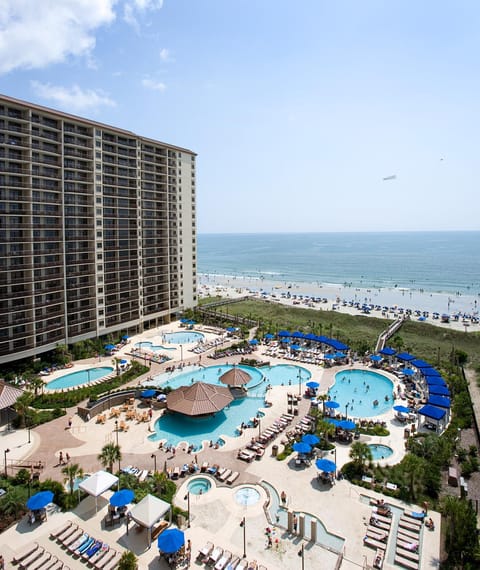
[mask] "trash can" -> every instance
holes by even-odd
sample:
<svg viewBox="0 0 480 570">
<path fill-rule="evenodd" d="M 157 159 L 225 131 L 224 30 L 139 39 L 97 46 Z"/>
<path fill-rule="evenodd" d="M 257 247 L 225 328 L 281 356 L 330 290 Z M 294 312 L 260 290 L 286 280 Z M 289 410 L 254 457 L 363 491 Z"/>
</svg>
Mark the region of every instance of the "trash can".
<svg viewBox="0 0 480 570">
<path fill-rule="evenodd" d="M 278 452 L 278 445 L 273 445 L 272 448 L 272 456 L 275 457 L 277 456 Z"/>
</svg>

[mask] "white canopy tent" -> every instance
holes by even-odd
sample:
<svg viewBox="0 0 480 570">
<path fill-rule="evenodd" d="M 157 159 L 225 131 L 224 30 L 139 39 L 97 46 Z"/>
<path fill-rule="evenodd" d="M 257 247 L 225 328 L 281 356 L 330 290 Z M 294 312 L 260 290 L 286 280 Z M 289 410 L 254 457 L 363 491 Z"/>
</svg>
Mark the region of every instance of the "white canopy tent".
<svg viewBox="0 0 480 570">
<path fill-rule="evenodd" d="M 151 543 L 151 532 L 154 525 L 169 511 L 169 522 L 171 522 L 172 514 L 171 505 L 168 503 L 150 494 L 148 494 L 136 505 L 130 510 L 130 517 L 140 525 L 148 529 L 148 533 L 149 547 Z"/>
<path fill-rule="evenodd" d="M 95 497 L 95 505 L 97 511 L 97 497 L 109 489 L 116 483 L 118 482 L 118 477 L 108 472 L 102 470 L 97 472 L 79 484 L 79 488 L 91 495 Z"/>
</svg>

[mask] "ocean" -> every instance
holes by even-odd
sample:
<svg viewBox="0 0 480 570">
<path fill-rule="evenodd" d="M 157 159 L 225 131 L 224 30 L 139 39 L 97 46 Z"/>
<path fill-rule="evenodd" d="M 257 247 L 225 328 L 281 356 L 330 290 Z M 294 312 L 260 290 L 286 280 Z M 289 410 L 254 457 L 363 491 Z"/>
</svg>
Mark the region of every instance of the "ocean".
<svg viewBox="0 0 480 570">
<path fill-rule="evenodd" d="M 220 276 L 237 279 L 257 280 L 259 284 L 267 281 L 278 282 L 285 286 L 291 283 L 307 283 L 322 287 L 327 286 L 366 290 L 384 290 L 449 295 L 453 300 L 463 296 L 462 310 L 476 310 L 480 289 L 480 232 L 463 232 L 322 233 L 288 234 L 198 234 L 198 272 L 204 280 L 214 276 Z"/>
</svg>

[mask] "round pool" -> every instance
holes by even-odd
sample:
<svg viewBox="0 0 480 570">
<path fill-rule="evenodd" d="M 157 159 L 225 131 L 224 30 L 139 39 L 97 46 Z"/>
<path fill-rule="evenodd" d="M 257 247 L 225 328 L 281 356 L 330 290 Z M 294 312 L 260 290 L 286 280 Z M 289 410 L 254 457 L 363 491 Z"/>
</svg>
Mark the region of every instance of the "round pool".
<svg viewBox="0 0 480 570">
<path fill-rule="evenodd" d="M 186 332 L 181 332 L 165 333 L 162 337 L 164 342 L 174 344 L 189 344 L 201 341 L 205 338 L 203 334 L 198 332 L 190 331 L 184 331 Z"/>
<path fill-rule="evenodd" d="M 354 417 L 361 418 L 378 416 L 387 412 L 392 408 L 394 402 L 393 395 L 393 382 L 385 376 L 381 374 L 367 370 L 352 369 L 335 373 L 335 383 L 328 391 L 331 400 L 335 401 L 340 405 L 337 412 L 342 413 L 346 410 L 349 417 Z"/>
<path fill-rule="evenodd" d="M 60 390 L 79 386 L 102 378 L 113 372 L 114 368 L 112 367 L 97 367 L 71 373 L 64 375 L 53 380 L 45 385 L 45 390 Z"/>
<path fill-rule="evenodd" d="M 393 454 L 393 450 L 391 447 L 381 444 L 367 444 L 370 450 L 374 461 L 378 461 L 389 457 Z"/>
<path fill-rule="evenodd" d="M 237 504 L 244 506 L 250 506 L 255 504 L 260 501 L 261 496 L 258 490 L 252 487 L 248 486 L 241 487 L 235 492 L 234 497 Z"/>
<path fill-rule="evenodd" d="M 198 477 L 193 479 L 188 483 L 187 488 L 189 492 L 195 495 L 201 495 L 206 493 L 210 490 L 212 485 L 211 481 L 207 478 L 203 477 Z"/>
</svg>

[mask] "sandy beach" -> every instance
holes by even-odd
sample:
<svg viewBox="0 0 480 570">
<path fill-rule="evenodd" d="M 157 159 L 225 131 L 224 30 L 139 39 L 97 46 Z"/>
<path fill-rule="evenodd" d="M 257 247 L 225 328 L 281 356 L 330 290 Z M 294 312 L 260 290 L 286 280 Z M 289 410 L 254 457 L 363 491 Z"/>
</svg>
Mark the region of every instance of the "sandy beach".
<svg viewBox="0 0 480 570">
<path fill-rule="evenodd" d="M 423 322 L 465 332 L 480 332 L 478 300 L 476 296 L 470 295 L 439 293 L 416 289 L 397 288 L 367 289 L 330 284 L 290 282 L 228 275 L 199 274 L 200 292 L 201 296 L 218 295 L 231 298 L 244 295 L 252 295 L 261 296 L 269 300 L 291 305 L 296 304 L 300 301 L 300 306 L 323 310 L 334 310 L 353 315 L 364 314 L 354 305 L 363 304 L 379 306 L 382 310 L 372 310 L 368 315 L 380 318 L 394 318 L 400 313 L 400 309 L 421 312 L 412 315 L 412 319 L 422 318 Z M 449 323 L 442 323 L 440 319 L 433 319 L 434 311 L 440 315 L 447 314 L 451 317 Z M 319 298 L 324 302 L 313 303 L 304 299 L 297 299 L 299 296 Z M 382 309 L 388 307 L 387 312 Z M 422 313 L 429 313 L 426 317 Z"/>
</svg>

